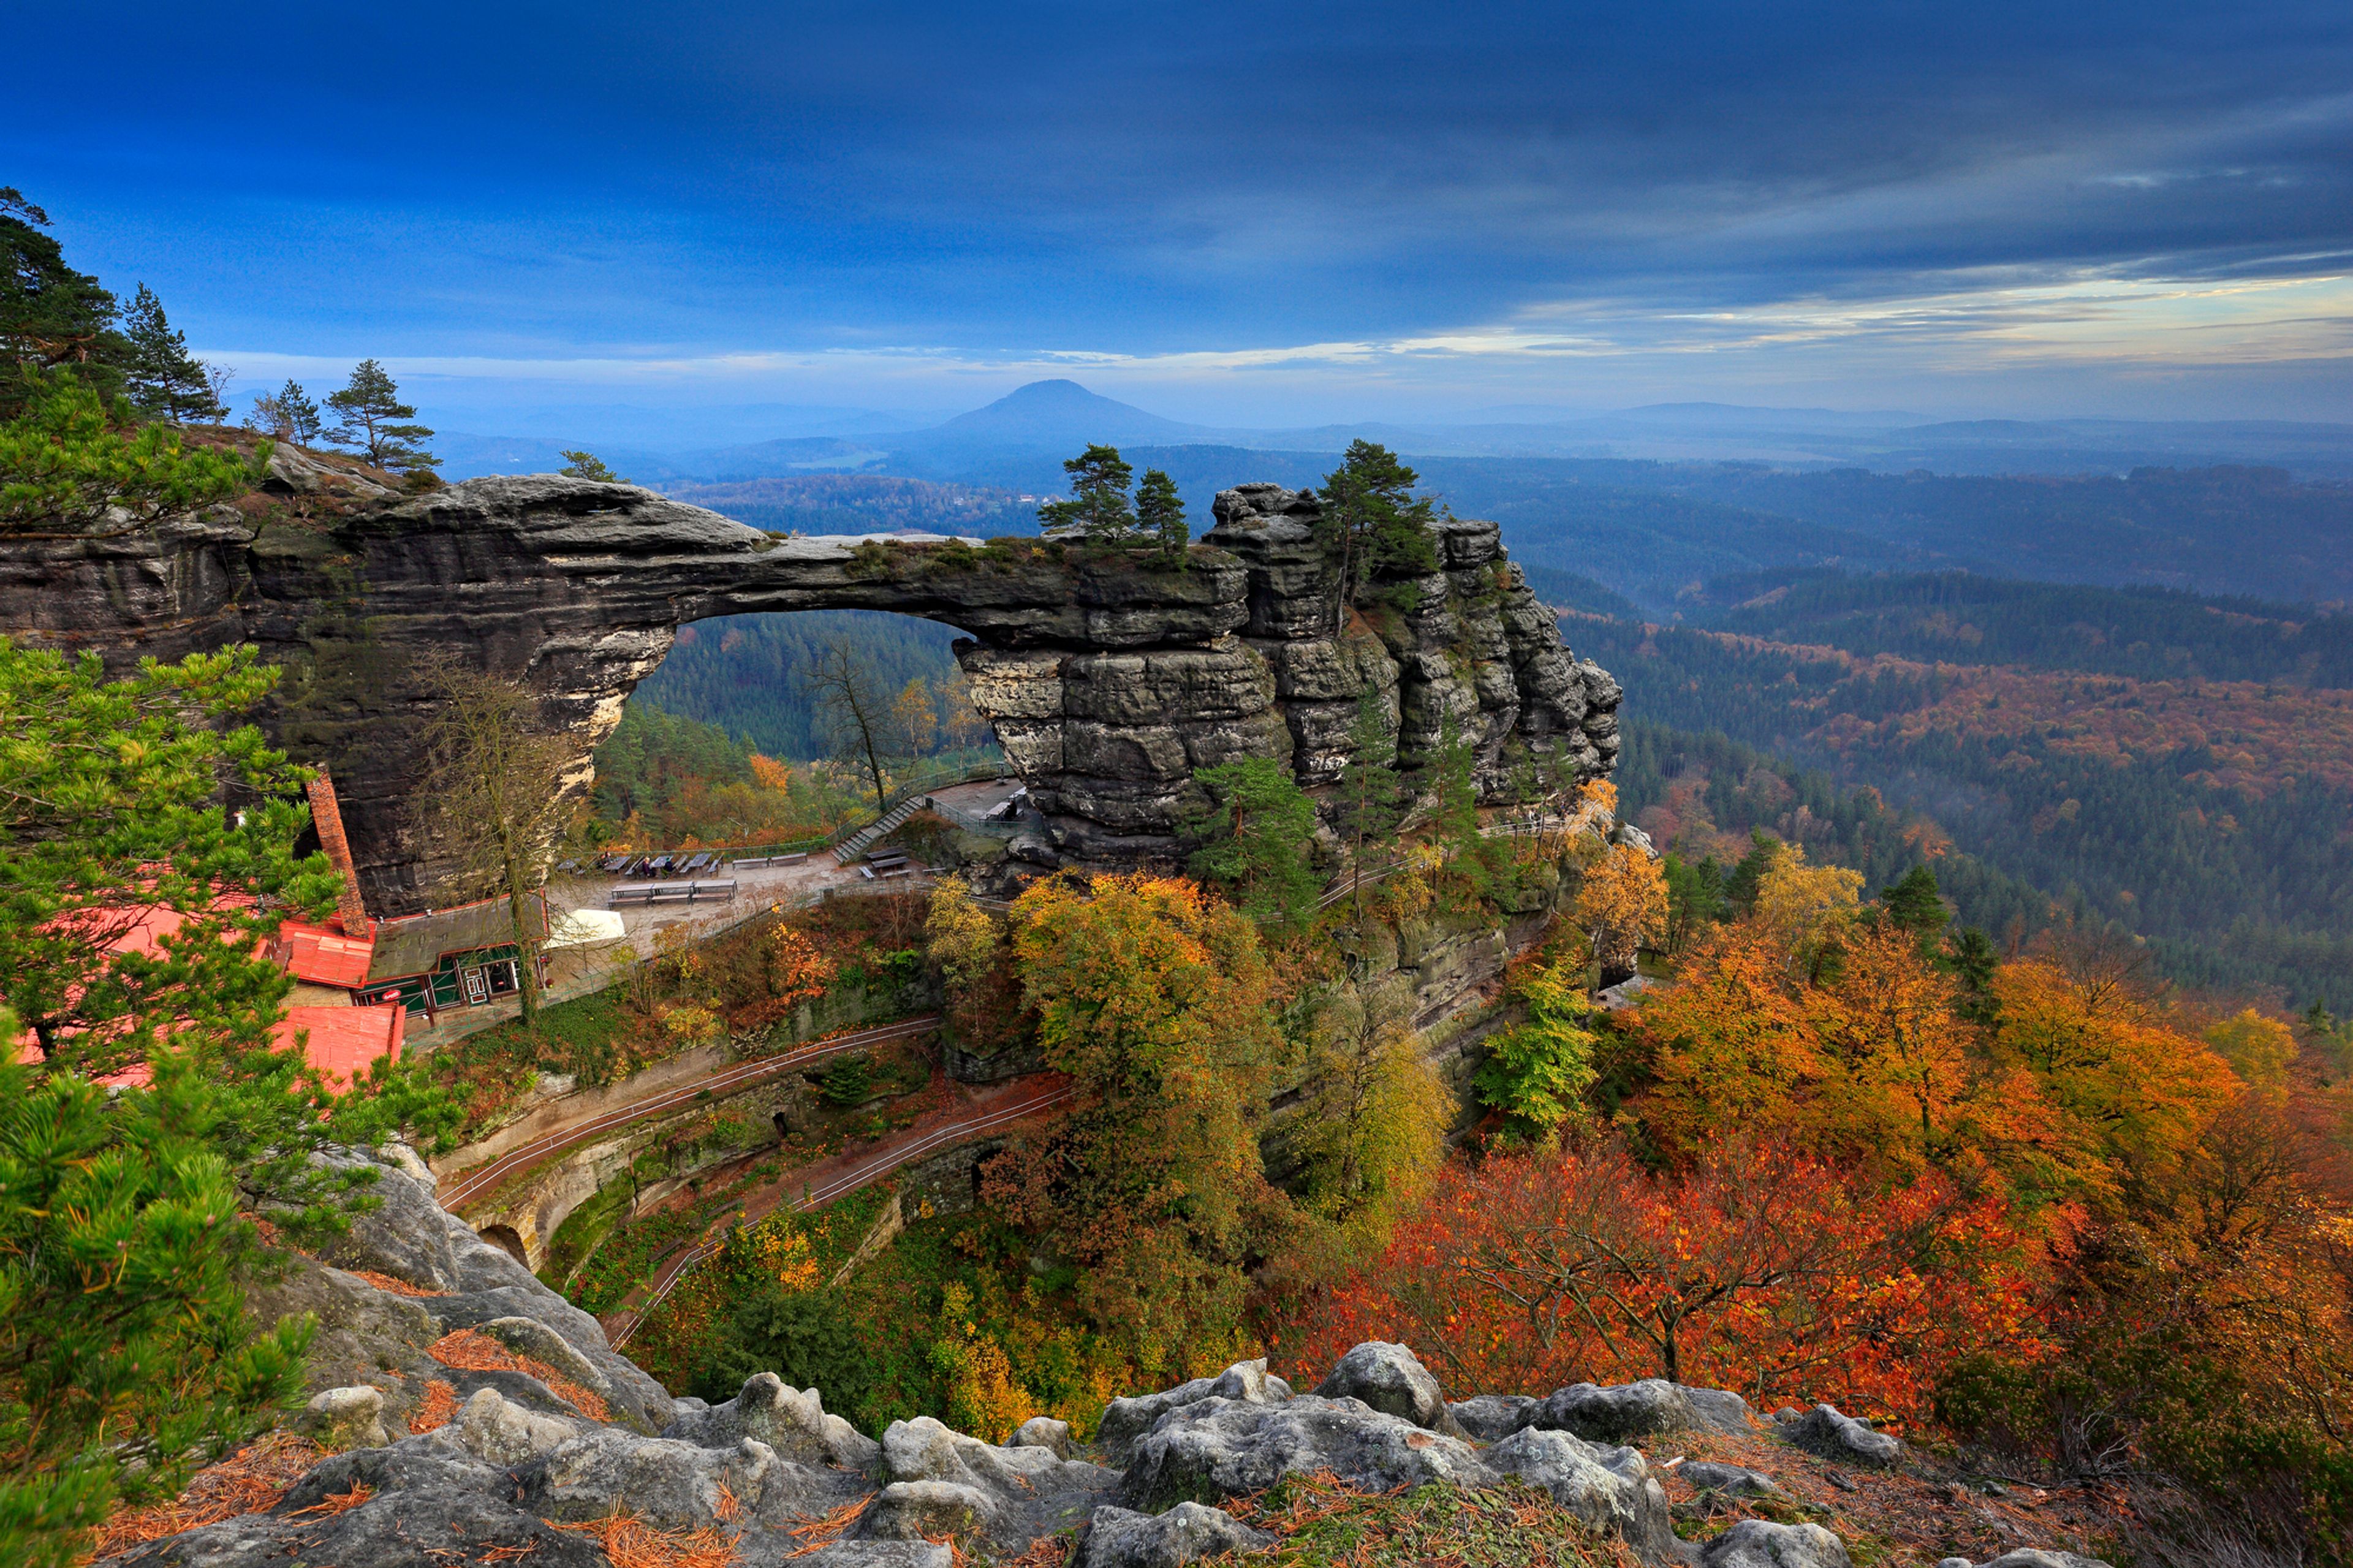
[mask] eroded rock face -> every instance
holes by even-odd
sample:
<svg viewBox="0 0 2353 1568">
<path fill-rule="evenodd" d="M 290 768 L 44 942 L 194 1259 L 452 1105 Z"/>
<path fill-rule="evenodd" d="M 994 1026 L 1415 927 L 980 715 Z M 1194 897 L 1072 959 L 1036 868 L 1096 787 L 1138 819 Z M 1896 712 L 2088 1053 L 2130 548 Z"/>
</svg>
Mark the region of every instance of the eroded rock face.
<svg viewBox="0 0 2353 1568">
<path fill-rule="evenodd" d="M 1262 484 L 1220 494 L 1215 528 L 1177 569 L 1140 557 L 1046 547 L 862 546 L 851 539 L 781 539 L 639 489 L 540 476 L 482 478 L 417 497 L 354 490 L 342 513 L 298 525 L 222 508 L 114 538 L 0 540 L 0 630 L 27 645 L 96 649 L 118 666 L 249 641 L 290 671 L 265 721 L 299 760 L 332 766 L 372 909 L 391 915 L 429 905 L 448 871 L 415 810 L 422 735 L 436 702 L 417 660 L 436 649 L 524 679 L 542 694 L 544 721 L 577 740 L 576 788 L 630 689 L 659 665 L 683 624 L 717 615 L 828 608 L 884 609 L 949 623 L 972 634 L 956 652 L 1011 763 L 1049 820 L 1031 858 L 1130 858 L 1167 849 L 1178 814 L 1198 804 L 1191 772 L 1247 755 L 1283 758 L 1310 786 L 1336 778 L 1360 697 L 1370 692 L 1414 766 L 1451 715 L 1477 749 L 1482 783 L 1493 787 L 1531 757 L 1599 773 L 1616 757 L 1618 688 L 1602 670 L 1574 659 L 1487 523 L 1448 521 L 1440 529 L 1441 570 L 1400 589 L 1414 607 L 1335 620 L 1327 575 L 1313 546 L 1314 497 Z M 300 503 L 308 472 L 290 448 L 274 468 L 269 494 Z"/>
<path fill-rule="evenodd" d="M 1670 1383 L 1662 1379 L 1643 1379 L 1630 1384 L 1601 1386 L 1581 1383 L 1556 1391 L 1531 1415 L 1529 1425 L 1567 1431 L 1591 1441 L 1615 1443 L 1651 1435 L 1687 1430 L 1712 1430 L 1737 1436 L 1750 1431 L 1746 1404 L 1737 1394 Z"/>
</svg>

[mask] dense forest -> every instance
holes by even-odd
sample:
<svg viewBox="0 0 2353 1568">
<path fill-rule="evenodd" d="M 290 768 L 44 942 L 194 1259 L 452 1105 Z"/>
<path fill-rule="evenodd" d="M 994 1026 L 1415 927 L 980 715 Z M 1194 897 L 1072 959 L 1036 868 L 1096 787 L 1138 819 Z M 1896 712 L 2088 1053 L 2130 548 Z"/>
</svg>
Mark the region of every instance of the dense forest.
<svg viewBox="0 0 2353 1568">
<path fill-rule="evenodd" d="M 1876 580 L 1806 579 L 1723 613 L 1737 634 L 1577 614 L 1563 622 L 1569 641 L 1623 681 L 1637 738 L 1623 786 L 1637 811 L 1669 805 L 1672 766 L 1646 775 L 1638 761 L 1645 743 L 1705 753 L 1710 734 L 1806 766 L 1930 819 L 1975 861 L 2042 894 L 2066 917 L 2143 938 L 2174 977 L 2208 986 L 2269 989 L 2298 1003 L 2353 996 L 2353 697 L 2330 686 L 2346 646 L 2342 616 L 2295 622 L 2277 608 L 2166 594 L 2050 588 L 1947 577 Z M 2010 893 L 1971 893 L 1957 863 L 1948 882 L 1968 918 L 2000 931 L 2021 912 Z M 1940 637 L 1950 649 L 1937 664 L 1881 651 L 1921 652 Z M 1730 767 L 1747 776 L 1757 765 L 1719 756 L 1701 765 L 1710 778 Z"/>
<path fill-rule="evenodd" d="M 912 530 L 983 537 L 1037 532 L 1036 504 L 997 489 L 865 474 L 816 474 L 724 483 L 676 482 L 662 486 L 665 493 L 770 531 L 833 534 Z"/>
<path fill-rule="evenodd" d="M 766 755 L 803 761 L 828 754 L 828 749 L 813 729 L 813 714 L 799 677 L 820 651 L 839 642 L 847 643 L 880 688 L 895 692 L 915 679 L 939 688 L 956 672 L 949 645 L 961 634 L 955 628 L 907 616 L 864 610 L 723 616 L 683 627 L 664 663 L 631 695 L 630 707 L 647 706 L 719 727 Z"/>
</svg>

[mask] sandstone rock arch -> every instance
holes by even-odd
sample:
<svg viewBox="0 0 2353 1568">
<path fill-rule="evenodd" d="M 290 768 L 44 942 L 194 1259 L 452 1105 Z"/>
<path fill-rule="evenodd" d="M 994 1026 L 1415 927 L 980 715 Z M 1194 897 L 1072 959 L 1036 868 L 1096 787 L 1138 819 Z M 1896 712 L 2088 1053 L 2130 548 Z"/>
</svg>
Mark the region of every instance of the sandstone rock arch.
<svg viewBox="0 0 2353 1568">
<path fill-rule="evenodd" d="M 433 697 L 415 670 L 416 654 L 440 647 L 529 681 L 549 722 L 578 740 L 577 784 L 631 689 L 661 661 L 681 625 L 721 615 L 831 608 L 882 609 L 951 623 L 971 634 L 956 647 L 979 706 L 1068 853 L 1119 860 L 1165 851 L 1197 768 L 1250 754 L 1282 757 L 1311 787 L 1336 777 L 1360 695 L 1376 693 L 1410 766 L 1452 712 L 1478 749 L 1483 781 L 1498 784 L 1522 752 L 1604 773 L 1616 755 L 1616 682 L 1569 654 L 1489 523 L 1449 520 L 1440 525 L 1441 569 L 1410 586 L 1415 608 L 1334 626 L 1327 580 L 1311 540 L 1314 499 L 1271 485 L 1245 485 L 1217 498 L 1215 527 L 1177 569 L 1136 557 L 1029 542 L 897 544 L 849 538 L 781 538 L 634 488 L 541 476 L 479 479 L 406 500 L 384 494 L 307 524 L 227 507 L 111 538 L 0 541 L 0 628 L 30 643 L 99 649 L 117 664 L 251 641 L 290 671 L 268 721 L 298 758 L 332 765 L 370 905 L 383 914 L 430 904 L 444 867 L 409 801 Z M 280 463 L 280 489 L 301 489 L 303 476 Z"/>
</svg>

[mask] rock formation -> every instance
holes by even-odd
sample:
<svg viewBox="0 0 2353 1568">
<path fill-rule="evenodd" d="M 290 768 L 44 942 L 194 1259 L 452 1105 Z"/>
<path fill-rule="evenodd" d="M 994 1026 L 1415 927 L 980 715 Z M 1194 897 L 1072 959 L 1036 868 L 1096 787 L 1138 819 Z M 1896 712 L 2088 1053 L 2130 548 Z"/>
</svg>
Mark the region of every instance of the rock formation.
<svg viewBox="0 0 2353 1568">
<path fill-rule="evenodd" d="M 1068 856 L 1117 861 L 1167 850 L 1178 814 L 1195 800 L 1192 770 L 1250 754 L 1283 757 L 1310 786 L 1335 777 L 1361 694 L 1374 692 L 1414 765 L 1452 714 L 1476 750 L 1482 784 L 1498 787 L 1525 759 L 1596 774 L 1615 760 L 1618 686 L 1596 666 L 1574 661 L 1487 522 L 1441 522 L 1442 569 L 1416 583 L 1376 584 L 1395 604 L 1336 625 L 1324 569 L 1311 541 L 1314 498 L 1265 484 L 1219 496 L 1216 528 L 1180 563 L 1029 541 L 901 542 L 774 536 L 639 489 L 547 477 L 480 479 L 409 497 L 280 447 L 265 494 L 115 535 L 0 538 L 0 631 L 31 646 L 97 650 L 115 666 L 249 641 L 290 671 L 266 722 L 299 759 L 332 767 L 370 905 L 381 915 L 428 905 L 447 868 L 411 800 L 434 697 L 419 659 L 437 649 L 526 680 L 543 695 L 545 721 L 578 739 L 577 786 L 631 688 L 658 666 L 682 624 L 722 614 L 832 608 L 890 610 L 955 625 L 977 701 Z"/>
<path fill-rule="evenodd" d="M 257 1289 L 253 1304 L 263 1321 L 306 1310 L 320 1315 L 307 1407 L 294 1422 L 338 1447 L 270 1507 L 147 1542 L 106 1562 L 126 1568 L 272 1568 L 293 1561 L 404 1568 L 522 1561 L 589 1567 L 605 1560 L 576 1526 L 626 1513 L 656 1529 L 717 1531 L 744 1568 L 948 1568 L 960 1560 L 1019 1558 L 1044 1536 L 1076 1536 L 1075 1565 L 1159 1568 L 1270 1544 L 1271 1536 L 1227 1510 L 1287 1477 L 1328 1477 L 1371 1495 L 1432 1482 L 1475 1490 L 1513 1484 L 1540 1490 L 1597 1536 L 1614 1538 L 1652 1568 L 1695 1561 L 1704 1568 L 1845 1568 L 1845 1545 L 1820 1524 L 1744 1520 L 1698 1550 L 1676 1540 L 1668 1482 L 1707 1497 L 1789 1500 L 1772 1476 L 1736 1465 L 1652 1458 L 1635 1446 L 1552 1424 L 1555 1418 L 1650 1433 L 1706 1430 L 1744 1440 L 1761 1464 L 1820 1467 L 1788 1431 L 1759 1429 L 1736 1394 L 1652 1381 L 1612 1389 L 1582 1384 L 1545 1400 L 1486 1395 L 1448 1404 L 1435 1377 L 1405 1345 L 1369 1342 L 1350 1352 L 1314 1394 L 1301 1394 L 1255 1360 L 1158 1394 L 1112 1402 L 1094 1445 L 1074 1446 L 1063 1423 L 1037 1417 L 999 1446 L 918 1416 L 871 1437 L 773 1373 L 755 1374 L 723 1405 L 670 1396 L 608 1345 L 599 1326 L 440 1209 L 404 1169 L 383 1169 L 383 1208 L 360 1217 L 322 1263 L 290 1257 L 288 1274 Z M 485 1372 L 477 1357 L 437 1354 L 465 1330 L 514 1352 L 516 1365 Z M 2105 1568 L 2063 1551 L 2017 1550 L 1987 1568 Z M 1826 1426 L 1847 1419 L 1817 1406 Z"/>
</svg>

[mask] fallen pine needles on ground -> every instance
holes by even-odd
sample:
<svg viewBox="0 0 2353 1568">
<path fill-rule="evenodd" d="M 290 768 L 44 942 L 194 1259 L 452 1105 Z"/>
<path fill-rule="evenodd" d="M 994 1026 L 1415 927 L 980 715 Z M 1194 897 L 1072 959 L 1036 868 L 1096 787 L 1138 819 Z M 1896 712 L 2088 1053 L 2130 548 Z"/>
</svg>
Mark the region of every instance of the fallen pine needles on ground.
<svg viewBox="0 0 2353 1568">
<path fill-rule="evenodd" d="M 518 1371 L 538 1379 L 559 1397 L 600 1423 L 610 1418 L 607 1406 L 601 1397 L 541 1362 L 513 1353 L 494 1339 L 475 1330 L 459 1330 L 447 1335 L 428 1347 L 427 1353 L 441 1363 L 463 1371 Z"/>
<path fill-rule="evenodd" d="M 710 1526 L 692 1531 L 661 1531 L 630 1515 L 618 1515 L 574 1524 L 547 1521 L 556 1530 L 585 1534 L 594 1539 L 616 1568 L 730 1568 L 736 1559 L 733 1546 L 724 1534 Z"/>
<path fill-rule="evenodd" d="M 93 1554 L 100 1559 L 190 1529 L 269 1509 L 326 1453 L 318 1445 L 288 1432 L 272 1432 L 216 1464 L 197 1472 L 177 1499 L 118 1514 L 100 1529 Z"/>
<path fill-rule="evenodd" d="M 442 1379 L 427 1379 L 423 1404 L 409 1416 L 408 1430 L 413 1436 L 429 1433 L 446 1425 L 456 1416 L 460 1407 L 453 1385 Z"/>
</svg>

